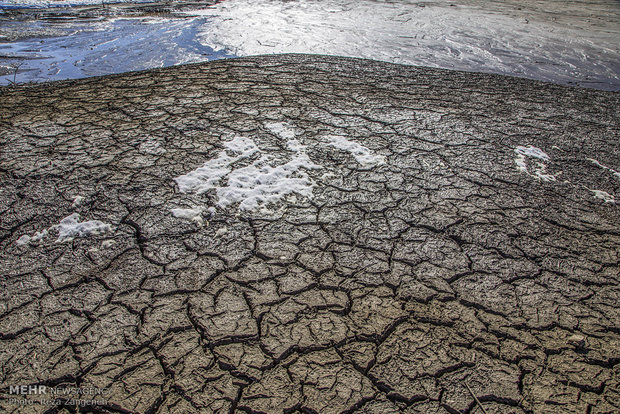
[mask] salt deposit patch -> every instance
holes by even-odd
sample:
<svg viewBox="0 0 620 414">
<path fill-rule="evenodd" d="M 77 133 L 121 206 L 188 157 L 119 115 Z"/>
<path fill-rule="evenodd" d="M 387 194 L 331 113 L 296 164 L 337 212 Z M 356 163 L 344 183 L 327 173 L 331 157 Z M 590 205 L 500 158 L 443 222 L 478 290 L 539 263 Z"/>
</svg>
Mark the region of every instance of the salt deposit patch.
<svg viewBox="0 0 620 414">
<path fill-rule="evenodd" d="M 349 140 L 342 136 L 329 136 L 325 138 L 330 145 L 344 151 L 351 153 L 359 164 L 366 167 L 382 164 L 386 161 L 383 156 L 373 154 L 368 148 L 358 143 Z"/>
<path fill-rule="evenodd" d="M 556 176 L 558 175 L 547 174 L 546 168 L 547 168 L 546 162 L 550 161 L 550 157 L 545 152 L 538 148 L 530 145 L 529 147 L 517 146 L 514 151 L 518 154 L 514 160 L 518 170 L 542 181 L 556 181 Z M 530 166 L 528 169 L 528 162 Z"/>
<path fill-rule="evenodd" d="M 200 168 L 180 177 L 174 178 L 181 192 L 190 192 L 203 193 L 214 188 L 218 197 L 218 206 L 223 208 L 238 202 L 240 210 L 252 210 L 267 204 L 275 203 L 289 195 L 294 194 L 310 197 L 314 183 L 305 171 L 321 168 L 310 160 L 306 152 L 306 147 L 296 140 L 290 140 L 286 142 L 287 148 L 292 154 L 291 159 L 283 164 L 277 163 L 275 157 L 267 154 L 262 154 L 258 147 L 251 139 L 243 137 L 237 137 L 226 143 L 225 148 L 237 155 L 229 156 L 225 150 L 220 152 L 216 158 L 208 161 Z M 283 138 L 294 135 L 294 131 L 284 124 L 268 124 L 268 128 L 277 135 Z M 235 168 L 234 164 L 244 158 L 248 158 L 255 155 L 260 155 L 259 159 L 246 166 Z"/>
</svg>

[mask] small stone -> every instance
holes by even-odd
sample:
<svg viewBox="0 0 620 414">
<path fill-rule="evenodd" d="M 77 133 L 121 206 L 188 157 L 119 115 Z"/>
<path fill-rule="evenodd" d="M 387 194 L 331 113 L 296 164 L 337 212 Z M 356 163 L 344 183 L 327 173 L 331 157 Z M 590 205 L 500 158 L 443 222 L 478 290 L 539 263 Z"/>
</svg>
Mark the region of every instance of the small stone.
<svg viewBox="0 0 620 414">
<path fill-rule="evenodd" d="M 581 335 L 577 334 L 572 334 L 567 340 L 568 343 L 574 346 L 579 348 L 583 348 L 585 345 L 585 337 Z"/>
</svg>

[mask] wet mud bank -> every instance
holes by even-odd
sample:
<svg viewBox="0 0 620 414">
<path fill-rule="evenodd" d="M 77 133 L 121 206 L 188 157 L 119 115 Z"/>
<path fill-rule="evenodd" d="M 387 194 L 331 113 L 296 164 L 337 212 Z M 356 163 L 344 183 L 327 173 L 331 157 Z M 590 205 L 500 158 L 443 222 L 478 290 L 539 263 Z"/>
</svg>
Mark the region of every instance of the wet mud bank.
<svg viewBox="0 0 620 414">
<path fill-rule="evenodd" d="M 620 184 L 619 93 L 573 88 L 510 77 L 420 68 L 355 59 L 302 55 L 246 58 L 0 90 L 0 408 L 11 413 L 75 412 L 130 413 L 289 412 L 318 413 L 472 413 L 479 402 L 488 413 L 614 412 L 620 408 L 618 359 L 619 331 Z"/>
</svg>

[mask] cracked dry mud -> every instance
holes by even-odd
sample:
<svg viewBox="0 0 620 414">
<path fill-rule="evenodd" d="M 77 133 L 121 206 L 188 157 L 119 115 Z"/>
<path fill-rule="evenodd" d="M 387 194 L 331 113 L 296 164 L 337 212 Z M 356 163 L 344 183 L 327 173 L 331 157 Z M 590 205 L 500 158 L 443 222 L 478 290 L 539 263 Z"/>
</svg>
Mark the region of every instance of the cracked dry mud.
<svg viewBox="0 0 620 414">
<path fill-rule="evenodd" d="M 11 384 L 107 388 L 104 403 L 79 410 L 112 413 L 283 413 L 480 413 L 467 385 L 490 413 L 611 413 L 620 411 L 620 327 L 619 296 L 620 215 L 615 199 L 620 193 L 619 94 L 559 86 L 515 78 L 419 68 L 344 58 L 290 55 L 239 59 L 0 91 L 1 198 L 0 409 L 8 413 L 75 412 L 74 406 L 52 407 L 36 403 L 40 395 L 19 396 L 35 404 L 16 406 L 9 391 Z M 180 191 L 174 179 L 213 161 L 236 136 L 250 139 L 277 164 L 292 159 L 282 136 L 269 124 L 282 123 L 319 168 L 300 170 L 312 186 L 310 195 L 291 194 L 260 209 L 220 208 L 215 188 L 201 194 Z M 77 212 L 82 222 L 98 220 L 110 226 L 98 233 L 57 242 L 59 222 Z M 325 144 L 328 136 L 341 136 L 383 161 L 364 165 L 351 152 Z M 172 209 L 198 209 L 199 221 L 171 214 Z M 258 159 L 255 154 L 235 161 L 241 169 Z"/>
</svg>

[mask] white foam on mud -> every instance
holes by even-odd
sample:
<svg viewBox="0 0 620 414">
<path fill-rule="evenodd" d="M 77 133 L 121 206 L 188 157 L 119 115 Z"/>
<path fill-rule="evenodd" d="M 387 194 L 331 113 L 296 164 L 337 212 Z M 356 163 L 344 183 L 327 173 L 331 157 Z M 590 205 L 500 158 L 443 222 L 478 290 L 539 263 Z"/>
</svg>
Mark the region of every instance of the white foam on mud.
<svg viewBox="0 0 620 414">
<path fill-rule="evenodd" d="M 194 192 L 200 194 L 216 187 L 220 180 L 228 174 L 232 170 L 229 166 L 234 160 L 225 153 L 221 153 L 217 158 L 208 161 L 201 167 L 187 174 L 177 177 L 174 179 L 178 186 L 180 192 Z"/>
<path fill-rule="evenodd" d="M 275 157 L 267 154 L 262 154 L 258 147 L 251 139 L 243 137 L 237 137 L 226 143 L 225 148 L 237 155 L 232 156 L 227 154 L 226 150 L 220 152 L 216 158 L 208 161 L 200 168 L 182 176 L 175 178 L 181 192 L 189 192 L 202 193 L 215 188 L 218 199 L 217 205 L 222 208 L 237 203 L 240 210 L 253 210 L 265 205 L 277 202 L 289 195 L 296 194 L 307 197 L 311 196 L 314 183 L 305 171 L 321 168 L 310 160 L 306 152 L 306 147 L 296 140 L 287 140 L 286 145 L 292 155 L 289 161 L 282 164 L 277 163 Z M 268 128 L 277 135 L 283 138 L 294 136 L 294 131 L 284 124 L 271 124 Z M 245 158 L 249 158 L 256 154 L 260 155 L 259 159 L 248 165 L 236 168 L 234 164 Z"/>
<path fill-rule="evenodd" d="M 284 164 L 274 166 L 270 165 L 271 157 L 266 155 L 251 165 L 231 172 L 228 177 L 228 184 L 218 189 L 217 193 L 219 198 L 218 205 L 222 208 L 239 201 L 239 208 L 243 210 L 252 210 L 262 205 L 274 203 L 286 196 L 292 194 L 297 194 L 307 197 L 312 195 L 313 180 L 302 170 L 316 169 L 320 167 L 312 162 L 302 148 L 294 154 L 291 160 Z"/>
<path fill-rule="evenodd" d="M 370 149 L 356 142 L 350 141 L 343 136 L 328 136 L 324 138 L 327 140 L 328 144 L 341 150 L 348 152 L 353 155 L 357 162 L 364 167 L 369 167 L 385 163 L 385 158 L 382 156 L 373 154 Z"/>
<path fill-rule="evenodd" d="M 49 230 L 54 228 L 57 226 L 53 226 L 49 229 L 45 229 L 39 232 L 37 232 L 32 236 L 26 235 L 22 235 L 15 243 L 19 245 L 36 244 L 48 236 L 49 232 Z"/>
<path fill-rule="evenodd" d="M 171 209 L 171 212 L 174 217 L 189 220 L 196 223 L 197 225 L 201 226 L 205 223 L 202 216 L 203 210 L 204 212 L 204 207 L 198 206 L 199 207 L 185 209 L 181 208 L 177 208 Z"/>
<path fill-rule="evenodd" d="M 517 154 L 514 160 L 518 170 L 523 173 L 525 173 L 534 178 L 547 182 L 556 180 L 559 173 L 554 175 L 547 173 L 546 169 L 547 167 L 546 162 L 550 161 L 550 157 L 543 151 L 539 148 L 529 145 L 531 146 L 517 146 L 514 150 Z M 530 166 L 528 169 L 528 162 Z"/>
<path fill-rule="evenodd" d="M 61 220 L 59 224 L 50 227 L 41 231 L 37 232 L 32 236 L 26 235 L 22 235 L 15 243 L 19 245 L 36 244 L 47 237 L 50 231 L 58 231 L 57 243 L 62 242 L 71 241 L 78 237 L 89 237 L 103 234 L 107 232 L 111 231 L 111 225 L 97 220 L 93 220 L 80 222 L 80 214 L 74 213 Z"/>
<path fill-rule="evenodd" d="M 272 123 L 266 123 L 265 126 L 268 129 L 273 133 L 281 138 L 289 140 L 295 138 L 296 134 L 294 128 L 288 124 L 283 122 L 276 122 Z"/>
<path fill-rule="evenodd" d="M 110 224 L 104 223 L 98 220 L 95 220 L 80 222 L 80 216 L 78 213 L 74 213 L 69 216 L 61 220 L 59 225 L 55 226 L 58 231 L 58 237 L 56 242 L 72 241 L 75 237 L 89 237 L 103 234 L 111 230 Z"/>
<path fill-rule="evenodd" d="M 232 171 L 232 164 L 239 161 L 250 157 L 259 150 L 252 140 L 245 137 L 237 136 L 233 139 L 225 143 L 225 148 L 234 155 L 229 155 L 225 150 L 220 152 L 216 158 L 209 160 L 201 167 L 187 174 L 174 178 L 181 192 L 192 192 L 200 194 L 217 187 L 222 179 Z"/>
<path fill-rule="evenodd" d="M 251 139 L 239 136 L 235 136 L 232 140 L 225 143 L 225 148 L 239 155 L 235 157 L 238 160 L 248 158 L 252 156 L 256 152 L 260 150 L 255 143 Z"/>
</svg>

